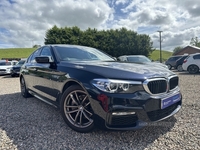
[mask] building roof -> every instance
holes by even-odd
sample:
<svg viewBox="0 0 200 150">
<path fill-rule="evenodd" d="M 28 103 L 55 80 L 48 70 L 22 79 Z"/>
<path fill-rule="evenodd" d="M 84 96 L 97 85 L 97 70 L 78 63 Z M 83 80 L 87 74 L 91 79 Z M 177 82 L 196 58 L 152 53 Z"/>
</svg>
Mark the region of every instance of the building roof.
<svg viewBox="0 0 200 150">
<path fill-rule="evenodd" d="M 173 55 L 177 55 L 183 51 L 187 48 L 188 48 L 188 47 L 199 51 L 200 53 L 200 48 L 192 45 L 189 45 L 187 46 L 173 54 Z"/>
</svg>

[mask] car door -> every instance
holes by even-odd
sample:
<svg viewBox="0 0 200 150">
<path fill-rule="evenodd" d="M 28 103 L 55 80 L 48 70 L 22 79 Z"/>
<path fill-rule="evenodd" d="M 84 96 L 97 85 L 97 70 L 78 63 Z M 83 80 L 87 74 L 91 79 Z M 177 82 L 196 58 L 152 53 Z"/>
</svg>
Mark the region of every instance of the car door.
<svg viewBox="0 0 200 150">
<path fill-rule="evenodd" d="M 56 101 L 55 91 L 53 87 L 52 86 L 52 75 L 55 69 L 54 67 L 53 69 L 50 63 L 37 63 L 36 67 L 35 80 L 35 85 L 34 87 L 38 94 L 43 97 L 49 99 L 47 100 Z M 40 56 L 48 56 L 52 58 L 53 61 L 53 56 L 51 50 L 52 49 L 48 46 L 44 46 L 41 51 Z"/>
<path fill-rule="evenodd" d="M 35 82 L 36 66 L 35 57 L 39 56 L 40 52 L 41 52 L 41 48 L 38 49 L 31 54 L 24 65 L 23 67 L 22 65 L 21 72 L 23 72 L 23 76 L 25 80 L 27 88 L 33 91 L 36 91 L 34 90 Z"/>
<path fill-rule="evenodd" d="M 200 69 L 200 54 L 195 55 L 193 56 L 194 60 L 194 64 L 196 64 Z"/>
</svg>

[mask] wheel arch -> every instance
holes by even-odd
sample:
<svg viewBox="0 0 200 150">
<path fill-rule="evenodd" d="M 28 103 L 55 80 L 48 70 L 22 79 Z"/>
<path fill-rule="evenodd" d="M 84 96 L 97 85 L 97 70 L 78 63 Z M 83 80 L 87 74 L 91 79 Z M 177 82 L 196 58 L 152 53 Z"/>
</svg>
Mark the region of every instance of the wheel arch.
<svg viewBox="0 0 200 150">
<path fill-rule="evenodd" d="M 85 89 L 81 82 L 79 82 L 75 80 L 71 80 L 67 82 L 66 82 L 62 88 L 61 91 L 60 96 L 58 100 L 58 103 L 60 107 L 60 103 L 62 96 L 66 89 L 73 85 L 78 85 L 79 86 L 88 94 L 87 90 Z"/>
</svg>

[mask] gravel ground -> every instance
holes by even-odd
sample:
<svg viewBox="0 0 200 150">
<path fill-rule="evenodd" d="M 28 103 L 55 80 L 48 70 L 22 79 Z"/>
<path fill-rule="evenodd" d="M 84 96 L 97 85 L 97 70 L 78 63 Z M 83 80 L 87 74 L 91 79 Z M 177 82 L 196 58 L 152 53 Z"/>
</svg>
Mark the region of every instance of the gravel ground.
<svg viewBox="0 0 200 150">
<path fill-rule="evenodd" d="M 194 76 L 186 73 L 177 73 L 180 78 L 180 86 L 183 96 L 183 105 L 181 110 L 174 116 L 156 124 L 150 124 L 149 126 L 137 131 L 107 131 L 96 129 L 91 133 L 84 134 L 78 133 L 70 129 L 64 122 L 58 110 L 47 104 L 46 104 L 35 98 L 31 98 L 25 99 L 20 95 L 19 78 L 12 78 L 9 76 L 0 76 L 0 150 L 57 150 L 59 149 L 74 150 L 72 149 L 81 150 L 85 149 L 90 150 L 101 150 L 105 149 L 108 150 L 127 149 L 148 150 L 161 149 L 163 150 L 168 149 L 172 150 L 177 149 L 183 149 L 200 150 L 200 94 L 199 90 L 200 84 L 200 74 Z"/>
</svg>

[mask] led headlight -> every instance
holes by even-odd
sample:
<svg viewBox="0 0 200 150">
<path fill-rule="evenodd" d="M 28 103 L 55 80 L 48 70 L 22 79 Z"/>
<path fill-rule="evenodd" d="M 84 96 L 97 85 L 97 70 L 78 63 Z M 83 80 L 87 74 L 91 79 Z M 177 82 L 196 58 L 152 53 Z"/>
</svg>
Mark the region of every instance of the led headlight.
<svg viewBox="0 0 200 150">
<path fill-rule="evenodd" d="M 138 81 L 129 81 L 123 80 L 107 79 L 94 79 L 93 81 L 92 79 L 92 84 L 97 88 L 102 91 L 112 93 L 135 93 L 133 92 L 137 91 L 143 90 L 142 82 Z"/>
</svg>

